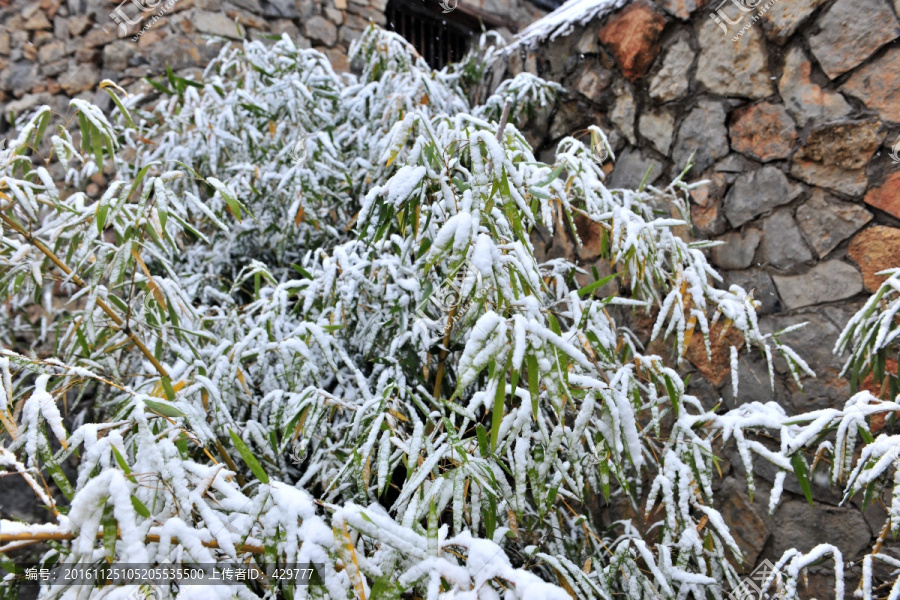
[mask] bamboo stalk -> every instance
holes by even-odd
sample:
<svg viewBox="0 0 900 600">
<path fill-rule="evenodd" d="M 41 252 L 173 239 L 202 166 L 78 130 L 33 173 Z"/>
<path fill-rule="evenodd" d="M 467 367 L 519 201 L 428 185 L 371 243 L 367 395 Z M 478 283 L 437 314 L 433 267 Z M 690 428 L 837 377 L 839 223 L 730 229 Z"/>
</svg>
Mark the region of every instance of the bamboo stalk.
<svg viewBox="0 0 900 600">
<path fill-rule="evenodd" d="M 435 378 L 435 384 L 433 394 L 434 399 L 437 400 L 441 397 L 441 388 L 445 365 L 446 360 L 449 354 L 449 348 L 453 323 L 457 310 L 458 306 L 454 305 L 451 310 L 448 316 L 448 320 L 439 357 L 439 362 Z"/>
</svg>

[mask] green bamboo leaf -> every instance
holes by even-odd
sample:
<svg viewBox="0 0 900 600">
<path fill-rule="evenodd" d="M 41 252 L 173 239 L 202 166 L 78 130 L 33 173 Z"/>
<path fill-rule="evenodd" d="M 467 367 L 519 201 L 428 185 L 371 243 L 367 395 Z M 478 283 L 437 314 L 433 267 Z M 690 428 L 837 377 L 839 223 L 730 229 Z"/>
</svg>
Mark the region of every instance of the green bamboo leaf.
<svg viewBox="0 0 900 600">
<path fill-rule="evenodd" d="M 538 379 L 539 375 L 537 358 L 532 354 L 528 354 L 526 358 L 526 364 L 528 372 L 529 394 L 530 394 L 534 420 L 538 421 L 538 411 L 539 383 Z"/>
<path fill-rule="evenodd" d="M 97 210 L 97 215 L 96 222 L 98 233 L 102 234 L 105 227 L 106 220 L 109 208 L 109 205 L 104 203 L 99 206 Z"/>
<path fill-rule="evenodd" d="M 505 394 L 505 372 L 501 372 L 500 378 L 498 380 L 494 401 L 492 416 L 491 437 L 491 448 L 492 452 L 496 452 L 500 426 L 503 418 Z"/>
<path fill-rule="evenodd" d="M 129 111 L 125 107 L 119 98 L 109 87 L 104 87 L 105 91 L 107 92 L 114 103 L 120 111 L 123 116 L 131 128 L 136 128 Z"/>
<path fill-rule="evenodd" d="M 186 415 L 174 407 L 166 403 L 149 400 L 144 401 L 145 406 L 153 412 L 163 416 L 172 418 L 179 417 L 185 417 Z"/>
<path fill-rule="evenodd" d="M 229 429 L 229 434 L 234 444 L 244 461 L 249 467 L 258 480 L 264 484 L 269 484 L 269 477 L 243 440 L 233 431 Z"/>
<path fill-rule="evenodd" d="M 141 516 L 145 518 L 150 518 L 151 514 L 149 510 L 136 496 L 132 495 L 131 498 L 131 502 L 136 512 Z"/>
<path fill-rule="evenodd" d="M 791 462 L 798 479 L 799 483 L 804 495 L 811 506 L 813 505 L 813 501 L 811 488 L 805 464 L 801 454 L 798 452 L 791 456 Z"/>
<path fill-rule="evenodd" d="M 483 425 L 479 423 L 476 427 L 476 432 L 478 443 L 479 449 L 482 457 L 487 457 L 489 454 L 489 443 L 487 434 L 486 430 Z"/>
<path fill-rule="evenodd" d="M 621 273 L 615 273 L 596 281 L 582 288 L 578 292 L 578 296 L 584 297 L 592 294 L 595 290 L 604 286 L 615 278 L 621 276 Z"/>
<path fill-rule="evenodd" d="M 115 459 L 126 475 L 131 475 L 131 470 L 124 458 L 121 454 L 115 447 L 111 447 L 112 451 L 114 455 Z"/>
<path fill-rule="evenodd" d="M 49 472 L 52 478 L 65 498 L 71 501 L 74 495 L 74 490 L 69 481 L 51 452 L 46 437 L 46 432 L 41 425 L 44 438 L 43 443 L 39 443 L 39 455 L 44 464 L 44 466 Z"/>
</svg>

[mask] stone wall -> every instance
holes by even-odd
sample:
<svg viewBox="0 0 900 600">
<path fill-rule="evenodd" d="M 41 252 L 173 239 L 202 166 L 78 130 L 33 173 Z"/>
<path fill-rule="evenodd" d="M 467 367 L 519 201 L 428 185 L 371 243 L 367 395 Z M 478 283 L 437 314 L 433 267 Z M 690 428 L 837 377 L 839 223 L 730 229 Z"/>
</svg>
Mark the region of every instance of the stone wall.
<svg viewBox="0 0 900 600">
<path fill-rule="evenodd" d="M 314 47 L 328 56 L 337 71 L 348 71 L 347 49 L 371 22 L 387 27 L 385 10 L 388 0 L 123 0 L 0 0 L 0 134 L 6 133 L 12 121 L 10 114 L 20 115 L 41 104 L 47 104 L 64 116 L 69 97 L 84 97 L 110 108 L 106 93 L 97 93 L 97 84 L 108 77 L 132 92 L 148 88 L 141 78 L 162 76 L 168 66 L 177 74 L 188 77 L 204 67 L 227 40 L 259 39 L 265 36 L 289 34 L 300 47 Z M 458 9 L 473 18 L 501 21 L 514 31 L 546 13 L 528 0 L 468 0 Z M 439 0 L 420 0 L 424 3 L 432 3 L 440 15 Z"/>
<path fill-rule="evenodd" d="M 791 412 L 844 404 L 850 385 L 839 374 L 844 362 L 830 352 L 843 325 L 878 283 L 877 270 L 900 265 L 900 167 L 889 154 L 900 135 L 900 0 L 768 0 L 745 12 L 753 0 L 703 7 L 702 0 L 639 0 L 533 47 L 519 46 L 493 71 L 493 84 L 526 70 L 562 83 L 568 90 L 550 111 L 537 115 L 527 131 L 546 159 L 560 138 L 594 123 L 608 131 L 618 158 L 607 166 L 611 187 L 635 187 L 650 168 L 651 182 L 666 183 L 694 156 L 695 167 L 686 179 L 711 181 L 691 194 L 695 236 L 729 242 L 709 254 L 729 282 L 752 288 L 761 304 L 761 326 L 768 332 L 806 321 L 810 325 L 784 339 L 817 369 L 819 377 L 798 388 L 781 362 L 777 363 L 775 391 L 770 390 L 764 362 L 750 354 L 740 358 L 740 402 L 777 400 Z M 235 40 L 284 33 L 327 54 L 338 69 L 347 69 L 346 48 L 370 21 L 384 25 L 385 0 L 174 0 L 157 0 L 167 12 L 133 40 L 152 19 L 153 11 L 123 33 L 109 17 L 118 5 L 92 0 L 0 0 L 0 135 L 10 129 L 10 116 L 43 103 L 64 114 L 71 95 L 109 102 L 95 91 L 102 78 L 114 79 L 132 91 L 142 85 L 140 77 L 162 75 L 167 65 L 183 76 L 203 67 L 227 39 Z M 773 470 L 760 467 L 756 497 L 750 501 L 739 460 L 722 464 L 724 478 L 717 480 L 723 511 L 751 567 L 793 545 L 805 550 L 820 542 L 835 542 L 851 560 L 870 547 L 882 524 L 884 511 L 877 503 L 863 513 L 855 501 L 840 507 L 840 493 L 816 475 L 813 482 L 816 505 L 807 506 L 795 481 L 788 481 L 786 498 L 772 516 L 766 510 Z M 733 407 L 726 342 L 735 343 L 732 332 L 721 342 L 713 331 L 714 353 L 710 363 L 697 343 L 688 352 L 692 391 L 708 402 L 720 397 Z M 587 267 L 597 262 L 596 233 L 579 221 L 584 247 L 577 249 L 566 232 L 540 245 L 545 256 L 569 255 Z M 499 0 L 480 0 L 471 6 L 487 12 L 504 11 L 519 27 L 540 12 L 532 7 Z M 827 575 L 810 576 L 810 596 L 829 597 Z M 134 5 L 123 6 L 133 18 Z"/>
<path fill-rule="evenodd" d="M 775 390 L 770 389 L 765 362 L 750 354 L 740 358 L 740 402 L 778 400 L 790 413 L 843 405 L 850 393 L 848 381 L 839 376 L 844 359 L 831 353 L 840 330 L 880 280 L 875 271 L 900 265 L 900 156 L 890 146 L 900 147 L 900 2 L 890 5 L 887 0 L 771 0 L 744 14 L 732 1 L 723 6 L 722 27 L 712 17 L 717 5 L 701 7 L 693 0 L 637 0 L 608 16 L 594 19 L 562 36 L 530 46 L 521 45 L 493 72 L 494 84 L 525 70 L 561 83 L 568 89 L 556 105 L 527 124 L 527 134 L 548 161 L 559 138 L 596 123 L 608 131 L 618 159 L 607 167 L 610 187 L 636 187 L 650 168 L 650 183 L 665 185 L 679 173 L 693 153 L 695 165 L 686 181 L 708 179 L 710 184 L 691 193 L 694 236 L 728 242 L 709 252 L 710 261 L 722 271 L 727 281 L 753 290 L 762 307 L 761 328 L 769 333 L 806 320 L 808 326 L 783 338 L 817 370 L 818 378 L 797 387 L 783 361 L 777 361 Z M 806 551 L 819 542 L 835 542 L 850 558 L 858 558 L 880 532 L 884 510 L 876 505 L 863 514 L 853 502 L 839 508 L 840 494 L 819 475 L 813 489 L 818 502 L 810 509 L 794 480 L 782 505 L 769 517 L 765 480 L 772 481 L 775 471 L 761 469 L 762 490 L 751 504 L 738 460 L 724 468 L 725 513 L 747 555 L 749 567 L 794 545 Z M 693 392 L 710 404 L 721 397 L 726 406 L 734 406 L 727 346 L 714 332 L 713 363 L 709 363 L 696 335 L 689 353 Z M 598 231 L 576 221 L 584 246 L 577 249 L 567 233 L 542 242 L 545 256 L 568 256 L 608 274 L 610 266 L 596 263 Z M 809 583 L 819 598 L 830 596 L 822 587 L 827 577 Z"/>
</svg>

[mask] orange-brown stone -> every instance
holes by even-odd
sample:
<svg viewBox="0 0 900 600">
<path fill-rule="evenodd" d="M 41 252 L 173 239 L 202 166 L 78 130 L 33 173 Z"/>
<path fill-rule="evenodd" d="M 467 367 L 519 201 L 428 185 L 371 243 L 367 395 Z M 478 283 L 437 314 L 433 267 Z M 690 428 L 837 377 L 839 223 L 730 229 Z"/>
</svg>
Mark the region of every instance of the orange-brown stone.
<svg viewBox="0 0 900 600">
<path fill-rule="evenodd" d="M 764 162 L 788 157 L 792 151 L 797 135 L 794 122 L 782 105 L 763 102 L 735 111 L 729 131 L 733 150 L 753 157 Z"/>
<path fill-rule="evenodd" d="M 573 221 L 582 245 L 578 250 L 578 255 L 582 260 L 591 261 L 598 259 L 603 253 L 603 238 L 605 230 L 601 224 L 591 220 L 580 214 L 575 216 Z"/>
<path fill-rule="evenodd" d="M 869 373 L 860 386 L 861 389 L 868 391 L 874 395 L 885 400 L 889 400 L 890 390 L 890 379 L 898 374 L 898 361 L 888 357 L 885 361 L 885 377 L 880 384 L 875 382 L 873 373 Z M 892 413 L 880 413 L 872 415 L 870 419 L 870 431 L 874 434 L 882 430 L 885 426 L 890 418 L 897 419 L 900 413 L 894 412 Z"/>
<path fill-rule="evenodd" d="M 629 5 L 610 18 L 598 34 L 600 39 L 611 51 L 628 80 L 634 81 L 643 76 L 660 51 L 659 36 L 665 26 L 666 18 L 647 0 L 640 0 Z"/>
<path fill-rule="evenodd" d="M 859 266 L 862 272 L 865 289 L 870 292 L 875 292 L 886 278 L 885 276 L 877 276 L 876 273 L 883 270 L 900 266 L 900 229 L 886 226 L 873 226 L 857 234 L 850 243 L 848 250 L 849 255 Z"/>
<path fill-rule="evenodd" d="M 865 203 L 879 210 L 886 212 L 895 217 L 900 218 L 900 172 L 896 171 L 890 174 L 880 186 L 871 188 L 864 197 Z"/>
<path fill-rule="evenodd" d="M 710 334 L 709 334 L 711 361 L 707 355 L 702 333 L 697 325 L 685 355 L 704 377 L 717 387 L 723 383 L 730 373 L 730 348 L 734 346 L 740 348 L 744 343 L 743 334 L 735 327 L 731 326 L 723 333 L 724 326 L 721 321 L 710 327 Z"/>
</svg>

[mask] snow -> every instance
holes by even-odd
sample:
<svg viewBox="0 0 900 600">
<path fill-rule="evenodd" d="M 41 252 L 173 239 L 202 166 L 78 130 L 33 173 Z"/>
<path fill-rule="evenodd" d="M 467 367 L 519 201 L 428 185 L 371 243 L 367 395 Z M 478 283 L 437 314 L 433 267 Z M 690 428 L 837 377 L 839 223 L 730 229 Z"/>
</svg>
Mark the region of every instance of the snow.
<svg viewBox="0 0 900 600">
<path fill-rule="evenodd" d="M 564 4 L 544 17 L 534 22 L 519 33 L 511 50 L 517 45 L 527 45 L 531 46 L 548 41 L 552 41 L 558 37 L 569 35 L 576 26 L 582 25 L 594 19 L 599 19 L 629 4 L 633 0 L 567 0 Z"/>
</svg>

